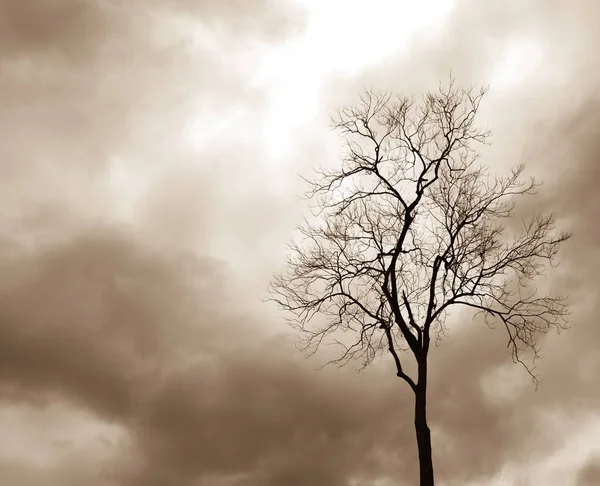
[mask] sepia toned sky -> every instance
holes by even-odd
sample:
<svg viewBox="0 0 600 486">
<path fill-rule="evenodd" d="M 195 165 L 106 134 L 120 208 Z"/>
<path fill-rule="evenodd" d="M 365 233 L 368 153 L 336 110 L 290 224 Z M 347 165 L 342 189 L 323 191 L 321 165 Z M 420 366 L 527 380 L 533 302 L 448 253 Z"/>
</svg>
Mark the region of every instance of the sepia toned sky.
<svg viewBox="0 0 600 486">
<path fill-rule="evenodd" d="M 435 86 L 452 72 L 459 83 L 490 84 L 479 120 L 493 130 L 493 143 L 482 156 L 498 174 L 521 162 L 546 182 L 538 196 L 523 201 L 519 214 L 554 210 L 561 227 L 575 234 L 560 253 L 561 266 L 548 273 L 547 286 L 572 298 L 571 330 L 546 336 L 537 370 L 544 380 L 536 392 L 525 370 L 512 364 L 502 333 L 470 321 L 451 332 L 431 356 L 430 415 L 438 484 L 482 486 L 592 486 L 600 484 L 600 225 L 600 56 L 600 4 L 594 0 L 509 0 L 493 3 L 474 0 L 373 1 L 309 0 L 42 0 L 35 2 L 5 0 L 0 3 L 0 480 L 8 486 L 296 486 L 413 485 L 417 467 L 410 394 L 384 361 L 359 375 L 354 368 L 317 370 L 325 355 L 307 361 L 294 347 L 294 336 L 275 309 L 259 301 L 272 274 L 282 265 L 286 242 L 304 210 L 300 175 L 321 164 L 335 164 L 340 142 L 327 125 L 334 108 L 352 101 L 363 85 L 416 95 Z"/>
</svg>

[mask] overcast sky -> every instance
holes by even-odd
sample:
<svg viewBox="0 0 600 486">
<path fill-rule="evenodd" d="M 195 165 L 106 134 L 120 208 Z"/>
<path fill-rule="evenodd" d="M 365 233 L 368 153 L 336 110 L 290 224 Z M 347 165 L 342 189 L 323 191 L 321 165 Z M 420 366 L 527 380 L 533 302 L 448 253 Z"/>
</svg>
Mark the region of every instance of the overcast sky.
<svg viewBox="0 0 600 486">
<path fill-rule="evenodd" d="M 544 379 L 536 393 L 524 369 L 513 365 L 502 333 L 471 322 L 450 333 L 431 358 L 430 413 L 436 471 L 440 484 L 482 486 L 592 486 L 600 484 L 600 329 L 599 316 L 600 174 L 600 3 L 595 0 L 506 0 L 498 3 L 473 0 L 373 0 L 369 2 L 334 0 L 5 0 L 0 3 L 0 479 L 5 486 L 290 486 L 413 485 L 417 466 L 410 392 L 384 362 L 358 376 L 353 368 L 316 370 L 322 359 L 305 360 L 294 347 L 294 336 L 274 309 L 259 302 L 272 273 L 281 266 L 287 241 L 303 212 L 301 175 L 320 164 L 335 164 L 340 146 L 327 121 L 335 108 L 354 99 L 363 85 L 414 95 L 434 87 L 452 72 L 460 84 L 490 84 L 479 121 L 493 130 L 493 145 L 483 151 L 483 160 L 499 173 L 520 162 L 546 181 L 539 196 L 526 200 L 520 213 L 554 210 L 562 228 L 575 234 L 560 253 L 561 266 L 549 275 L 548 287 L 572 296 L 571 330 L 545 338 L 538 371 Z"/>
</svg>

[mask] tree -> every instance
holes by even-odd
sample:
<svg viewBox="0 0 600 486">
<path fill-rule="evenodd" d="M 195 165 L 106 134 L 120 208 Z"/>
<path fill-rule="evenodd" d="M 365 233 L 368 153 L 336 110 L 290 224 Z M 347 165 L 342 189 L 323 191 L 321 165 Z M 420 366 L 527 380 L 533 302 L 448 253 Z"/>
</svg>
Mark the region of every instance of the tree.
<svg viewBox="0 0 600 486">
<path fill-rule="evenodd" d="M 300 238 L 291 243 L 286 267 L 272 281 L 269 297 L 291 314 L 291 321 L 301 332 L 305 351 L 313 352 L 330 339 L 344 350 L 333 362 L 343 365 L 353 358 L 361 358 L 365 367 L 385 351 L 393 360 L 397 376 L 407 383 L 415 397 L 414 420 L 418 451 L 421 486 L 434 486 L 434 477 L 430 431 L 427 420 L 428 358 L 432 339 L 442 336 L 450 311 L 463 305 L 484 316 L 489 325 L 498 322 L 505 326 L 514 361 L 523 364 L 535 381 L 532 362 L 538 355 L 538 339 L 541 333 L 566 327 L 567 304 L 565 298 L 539 294 L 535 287 L 536 278 L 555 260 L 560 244 L 571 235 L 556 231 L 553 214 L 540 214 L 524 222 L 520 229 L 514 225 L 513 210 L 516 196 L 534 195 L 539 184 L 523 177 L 524 166 L 515 167 L 506 177 L 492 176 L 478 161 L 477 145 L 487 142 L 490 133 L 476 127 L 475 120 L 485 89 L 455 87 L 453 81 L 416 101 L 367 89 L 357 104 L 338 111 L 333 123 L 345 142 L 342 164 L 337 170 L 318 169 L 313 179 L 307 179 L 315 210 L 298 229 Z"/>
</svg>

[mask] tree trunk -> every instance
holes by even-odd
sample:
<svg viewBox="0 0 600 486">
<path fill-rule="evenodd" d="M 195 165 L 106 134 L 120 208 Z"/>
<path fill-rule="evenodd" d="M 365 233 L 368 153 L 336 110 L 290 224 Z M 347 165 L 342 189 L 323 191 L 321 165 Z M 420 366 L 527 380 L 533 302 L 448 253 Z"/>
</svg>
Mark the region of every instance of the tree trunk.
<svg viewBox="0 0 600 486">
<path fill-rule="evenodd" d="M 420 486 L 434 486 L 434 477 L 432 455 L 431 437 L 430 430 L 427 423 L 426 410 L 426 368 L 423 374 L 419 373 L 420 375 L 415 396 L 415 420 L 414 420 L 418 449 L 420 476 Z"/>
</svg>

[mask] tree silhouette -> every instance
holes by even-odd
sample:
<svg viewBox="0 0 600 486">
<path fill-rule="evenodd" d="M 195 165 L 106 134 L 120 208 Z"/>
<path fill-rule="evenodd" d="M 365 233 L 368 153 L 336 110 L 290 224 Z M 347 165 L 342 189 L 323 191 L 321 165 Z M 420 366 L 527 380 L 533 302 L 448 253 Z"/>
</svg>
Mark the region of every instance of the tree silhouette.
<svg viewBox="0 0 600 486">
<path fill-rule="evenodd" d="M 534 281 L 555 258 L 560 244 L 570 236 L 556 231 L 553 215 L 536 215 L 516 230 L 512 218 L 515 197 L 535 194 L 538 183 L 523 177 L 523 166 L 516 167 L 505 177 L 493 177 L 479 162 L 475 146 L 487 142 L 489 133 L 476 127 L 474 123 L 485 88 L 457 88 L 452 81 L 416 103 L 413 99 L 367 90 L 357 104 L 338 111 L 333 123 L 345 142 L 341 168 L 334 170 L 319 169 L 309 182 L 309 197 L 316 203 L 310 217 L 298 228 L 299 236 L 290 246 L 287 265 L 271 284 L 270 297 L 292 315 L 291 321 L 301 332 L 304 349 L 314 353 L 322 343 L 333 341 L 342 347 L 342 354 L 332 362 L 342 365 L 354 358 L 361 358 L 365 367 L 384 351 L 392 356 L 398 377 L 408 384 L 415 396 L 414 421 L 418 450 L 421 486 L 434 486 L 430 432 L 426 414 L 428 363 L 431 339 L 440 337 L 451 309 L 466 306 L 485 316 L 487 323 L 500 322 L 506 329 L 514 361 L 523 364 L 537 384 L 537 379 L 527 355 L 537 358 L 539 334 L 566 327 L 567 302 L 561 297 L 537 294 Z"/>
</svg>

